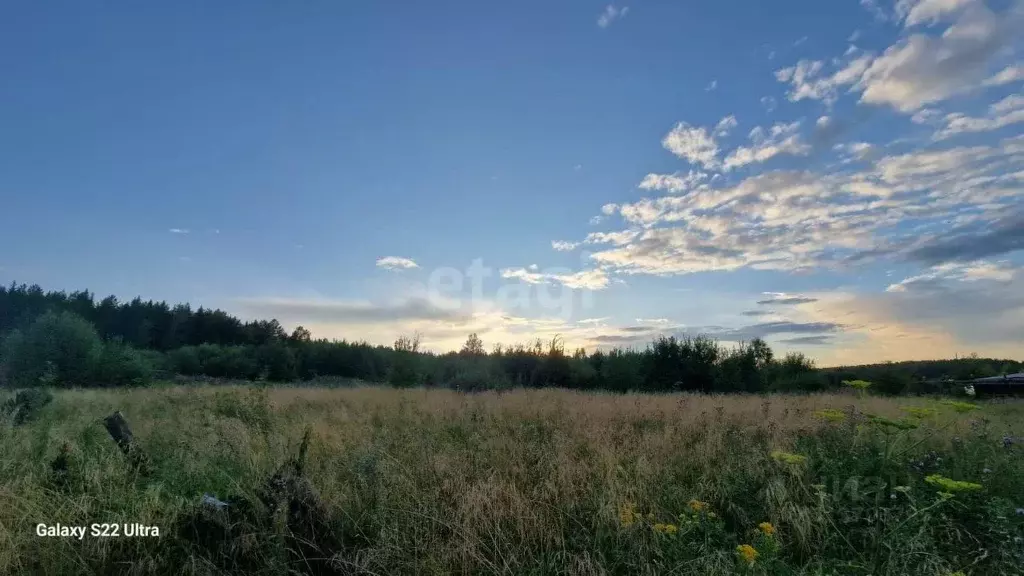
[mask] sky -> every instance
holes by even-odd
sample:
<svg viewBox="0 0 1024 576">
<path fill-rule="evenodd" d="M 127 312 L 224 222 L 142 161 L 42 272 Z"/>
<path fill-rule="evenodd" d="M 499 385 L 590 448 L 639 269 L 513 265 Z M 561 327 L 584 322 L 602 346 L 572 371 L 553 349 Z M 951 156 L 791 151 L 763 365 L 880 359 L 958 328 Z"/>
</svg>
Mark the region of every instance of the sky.
<svg viewBox="0 0 1024 576">
<path fill-rule="evenodd" d="M 950 357 L 971 354 L 1024 360 L 1024 34 L 1024 0 L 653 1 L 379 2 L 356 1 L 206 2 L 186 0 L 172 3 L 7 2 L 0 18 L 0 281 L 221 308 L 244 319 L 276 318 L 288 328 L 303 324 L 319 337 L 391 343 L 400 335 L 419 334 L 424 349 L 450 351 L 476 331 L 487 346 L 558 337 L 571 348 L 641 347 L 657 336 L 709 334 L 727 345 L 761 336 L 780 353 L 799 350 L 823 365 Z"/>
</svg>

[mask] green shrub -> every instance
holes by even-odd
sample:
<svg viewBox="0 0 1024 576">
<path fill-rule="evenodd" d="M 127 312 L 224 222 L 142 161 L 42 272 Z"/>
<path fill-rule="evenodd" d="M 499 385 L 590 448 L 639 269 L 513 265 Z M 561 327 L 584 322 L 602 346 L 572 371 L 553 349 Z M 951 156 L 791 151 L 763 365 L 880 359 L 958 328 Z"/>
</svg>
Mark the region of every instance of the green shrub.
<svg viewBox="0 0 1024 576">
<path fill-rule="evenodd" d="M 178 374 L 189 376 L 194 376 L 202 374 L 203 368 L 198 352 L 197 348 L 193 346 L 187 346 L 172 350 L 167 353 L 167 362 L 170 370 Z"/>
<path fill-rule="evenodd" d="M 15 331 L 6 338 L 3 347 L 3 365 L 4 381 L 16 387 L 28 387 L 47 385 L 66 387 L 89 385 L 93 366 L 102 352 L 103 345 L 94 327 L 86 320 L 70 312 L 48 312 L 35 320 L 24 333 Z"/>
<path fill-rule="evenodd" d="M 285 382 L 294 380 L 298 378 L 298 367 L 295 354 L 292 349 L 282 342 L 275 341 L 259 347 L 257 351 L 257 358 L 261 373 L 265 374 L 268 380 L 276 382 Z"/>
<path fill-rule="evenodd" d="M 53 400 L 53 396 L 48 390 L 40 388 L 32 388 L 18 391 L 15 396 L 6 400 L 0 408 L 0 414 L 11 418 L 11 422 L 17 426 L 35 419 L 39 411 Z"/>
<path fill-rule="evenodd" d="M 90 381 L 93 385 L 107 387 L 130 386 L 138 386 L 146 384 L 152 379 L 154 369 L 151 363 L 143 354 L 118 340 L 104 344 L 94 363 Z"/>
</svg>

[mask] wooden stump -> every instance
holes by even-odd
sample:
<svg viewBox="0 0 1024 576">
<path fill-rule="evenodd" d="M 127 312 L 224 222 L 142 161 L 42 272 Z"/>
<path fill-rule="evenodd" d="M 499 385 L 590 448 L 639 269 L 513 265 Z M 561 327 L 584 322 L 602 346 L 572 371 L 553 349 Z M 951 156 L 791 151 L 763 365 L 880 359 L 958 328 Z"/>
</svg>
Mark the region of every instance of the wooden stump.
<svg viewBox="0 0 1024 576">
<path fill-rule="evenodd" d="M 130 465 L 139 473 L 148 473 L 150 461 L 135 440 L 127 422 L 120 411 L 116 411 L 104 419 L 104 425 L 109 434 L 129 461 Z"/>
</svg>

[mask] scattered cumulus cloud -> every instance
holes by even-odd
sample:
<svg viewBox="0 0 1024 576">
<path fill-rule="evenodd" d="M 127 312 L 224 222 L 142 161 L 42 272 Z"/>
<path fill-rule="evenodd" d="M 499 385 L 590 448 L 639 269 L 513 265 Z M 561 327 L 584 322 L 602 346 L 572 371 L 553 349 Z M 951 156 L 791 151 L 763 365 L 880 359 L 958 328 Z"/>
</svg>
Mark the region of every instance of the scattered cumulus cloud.
<svg viewBox="0 0 1024 576">
<path fill-rule="evenodd" d="M 819 60 L 801 60 L 796 65 L 776 71 L 776 79 L 791 85 L 787 97 L 793 101 L 812 99 L 832 104 L 844 90 L 860 93 L 860 103 L 888 106 L 902 113 L 911 114 L 925 107 L 971 91 L 988 78 L 990 82 L 1012 81 L 1016 74 L 1011 66 L 1004 76 L 989 77 L 991 62 L 1013 41 L 1024 22 L 1024 4 L 1018 3 L 998 14 L 978 0 L 923 0 L 898 3 L 896 17 L 905 19 L 907 26 L 951 20 L 951 24 L 941 33 L 935 34 L 925 31 L 915 31 L 901 38 L 879 55 L 865 53 L 840 64 L 835 73 L 823 75 L 824 63 Z"/>
<path fill-rule="evenodd" d="M 877 22 L 884 22 L 888 21 L 890 17 L 888 13 L 879 6 L 877 0 L 860 0 L 860 5 L 872 15 Z"/>
<path fill-rule="evenodd" d="M 789 123 L 777 123 L 767 130 L 757 127 L 752 130 L 749 135 L 752 145 L 748 147 L 738 147 L 726 157 L 723 167 L 726 171 L 753 163 L 762 163 L 780 154 L 799 155 L 805 155 L 810 151 L 810 147 L 801 141 L 799 133 L 800 121 Z"/>
<path fill-rule="evenodd" d="M 176 228 L 172 228 L 168 231 L 173 234 L 178 234 L 183 235 L 188 234 L 191 232 L 187 229 Z"/>
<path fill-rule="evenodd" d="M 678 122 L 662 141 L 662 146 L 671 153 L 695 165 L 700 165 L 707 169 L 715 169 L 719 164 L 718 156 L 719 152 L 718 145 L 712 133 L 703 127 L 695 127 L 683 122 Z"/>
<path fill-rule="evenodd" d="M 600 290 L 607 287 L 611 281 L 602 269 L 591 269 L 574 272 L 545 272 L 533 271 L 523 268 L 509 268 L 501 271 L 501 278 L 517 280 L 530 284 L 558 283 L 572 289 Z"/>
<path fill-rule="evenodd" d="M 945 127 L 936 133 L 935 138 L 940 140 L 964 133 L 983 132 L 999 129 L 1014 124 L 1024 122 L 1024 95 L 1013 94 L 991 105 L 986 115 L 981 117 L 973 117 L 958 113 L 947 114 L 944 119 Z"/>
<path fill-rule="evenodd" d="M 377 267 L 389 270 L 393 270 L 414 269 L 419 267 L 417 263 L 411 259 L 402 257 L 392 256 L 388 256 L 377 259 L 376 264 Z"/>
<path fill-rule="evenodd" d="M 813 297 L 790 295 L 782 293 L 766 293 L 766 295 L 771 296 L 769 298 L 757 301 L 757 305 L 790 305 L 811 303 L 817 301 L 817 299 Z"/>
<path fill-rule="evenodd" d="M 679 173 L 667 174 L 659 174 L 651 173 L 645 176 L 638 187 L 643 190 L 663 190 L 675 193 L 683 192 L 695 189 L 704 186 L 709 176 L 706 172 L 690 170 L 684 175 Z"/>
<path fill-rule="evenodd" d="M 599 16 L 597 20 L 597 23 L 600 28 L 607 28 L 614 22 L 623 18 L 629 13 L 629 7 L 617 7 L 614 5 L 608 4 Z"/>
<path fill-rule="evenodd" d="M 1013 65 L 1007 67 L 984 81 L 983 85 L 987 87 L 995 86 L 999 86 L 1012 83 L 1024 81 L 1024 65 Z"/>
</svg>

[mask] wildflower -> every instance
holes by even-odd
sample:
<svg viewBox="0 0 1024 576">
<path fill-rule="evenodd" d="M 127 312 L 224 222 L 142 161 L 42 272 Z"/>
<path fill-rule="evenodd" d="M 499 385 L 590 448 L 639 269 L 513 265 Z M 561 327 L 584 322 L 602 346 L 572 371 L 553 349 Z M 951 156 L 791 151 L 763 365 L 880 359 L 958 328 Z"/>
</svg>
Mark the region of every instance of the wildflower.
<svg viewBox="0 0 1024 576">
<path fill-rule="evenodd" d="M 634 505 L 629 502 L 620 505 L 619 518 L 622 526 L 627 527 L 631 526 L 639 519 L 639 515 L 636 513 Z"/>
<path fill-rule="evenodd" d="M 834 409 L 824 409 L 813 412 L 813 415 L 821 419 L 831 422 L 841 422 L 846 419 L 846 414 L 840 410 Z"/>
<path fill-rule="evenodd" d="M 991 469 L 987 468 L 984 468 L 982 472 L 985 474 L 988 474 L 992 472 Z"/>
<path fill-rule="evenodd" d="M 712 511 L 710 511 L 706 513 L 707 518 L 712 520 L 717 518 L 717 514 Z"/>
<path fill-rule="evenodd" d="M 969 412 L 978 409 L 977 405 L 972 403 L 950 400 L 943 400 L 942 404 L 952 407 L 956 412 L 963 413 Z"/>
<path fill-rule="evenodd" d="M 933 474 L 926 477 L 924 481 L 941 488 L 946 492 L 954 493 L 957 492 L 978 491 L 984 487 L 980 484 L 964 481 L 953 480 L 938 474 Z"/>
<path fill-rule="evenodd" d="M 788 464 L 796 465 L 804 463 L 806 460 L 806 456 L 780 451 L 773 451 L 770 456 L 778 461 Z"/>
<path fill-rule="evenodd" d="M 758 525 L 759 530 L 766 536 L 772 536 L 776 533 L 776 528 L 769 522 L 763 522 Z"/>
<path fill-rule="evenodd" d="M 698 513 L 708 508 L 708 503 L 694 499 L 688 503 L 690 508 L 694 513 Z"/>
<path fill-rule="evenodd" d="M 668 524 L 658 523 L 653 525 L 653 530 L 656 532 L 669 535 L 675 535 L 678 531 L 678 527 L 673 524 Z"/>
<path fill-rule="evenodd" d="M 757 550 L 752 546 L 748 544 L 738 545 L 736 549 L 740 557 L 749 564 L 753 564 L 759 554 Z"/>
</svg>

